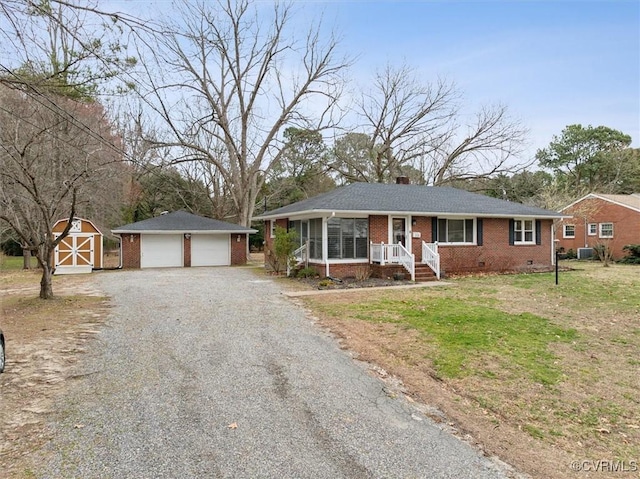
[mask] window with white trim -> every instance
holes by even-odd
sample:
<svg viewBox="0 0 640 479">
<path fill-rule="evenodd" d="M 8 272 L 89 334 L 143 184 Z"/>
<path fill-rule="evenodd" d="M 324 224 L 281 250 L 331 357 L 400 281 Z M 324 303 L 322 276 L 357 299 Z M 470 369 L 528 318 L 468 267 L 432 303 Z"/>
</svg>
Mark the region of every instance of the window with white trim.
<svg viewBox="0 0 640 479">
<path fill-rule="evenodd" d="M 276 220 L 271 220 L 270 223 L 270 236 L 271 238 L 275 238 L 276 234 L 275 235 L 276 227 Z"/>
<path fill-rule="evenodd" d="M 328 246 L 328 259 L 363 259 L 368 258 L 368 218 L 334 218 L 327 220 Z"/>
<path fill-rule="evenodd" d="M 475 244 L 475 223 L 474 219 L 460 219 L 438 218 L 437 239 L 439 243 L 464 244 Z"/>
<path fill-rule="evenodd" d="M 598 227 L 599 226 L 595 223 L 589 223 L 588 226 L 588 234 L 589 236 L 593 236 L 597 235 Z"/>
<path fill-rule="evenodd" d="M 599 237 L 602 238 L 611 238 L 614 236 L 614 232 L 613 223 L 600 223 L 600 228 Z"/>
<path fill-rule="evenodd" d="M 514 219 L 514 244 L 535 244 L 535 231 L 534 229 L 535 225 L 534 220 L 526 219 Z"/>
<path fill-rule="evenodd" d="M 575 225 L 570 224 L 567 224 L 563 225 L 563 238 L 575 238 Z"/>
</svg>

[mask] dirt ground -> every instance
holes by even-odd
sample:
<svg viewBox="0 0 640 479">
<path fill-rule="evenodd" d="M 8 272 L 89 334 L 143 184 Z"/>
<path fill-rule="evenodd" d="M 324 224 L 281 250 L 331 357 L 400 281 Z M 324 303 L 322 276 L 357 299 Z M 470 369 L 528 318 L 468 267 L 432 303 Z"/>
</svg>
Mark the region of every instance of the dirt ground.
<svg viewBox="0 0 640 479">
<path fill-rule="evenodd" d="M 45 422 L 54 400 L 74 379 L 73 366 L 80 358 L 90 340 L 95 336 L 97 327 L 106 317 L 108 310 L 108 301 L 93 287 L 90 277 L 86 275 L 62 276 L 54 277 L 54 300 L 44 301 L 38 299 L 39 285 L 39 272 L 0 272 L 0 326 L 5 334 L 7 362 L 5 372 L 0 375 L 0 476 L 9 479 L 30 477 L 27 458 L 29 453 L 47 441 Z"/>
<path fill-rule="evenodd" d="M 55 277 L 54 292 L 58 298 L 50 303 L 37 300 L 39 281 L 38 272 L 0 272 L 0 324 L 7 339 L 7 365 L 5 373 L 0 374 L 0 468 L 3 478 L 12 479 L 31 477 L 28 468 L 28 454 L 47 441 L 45 422 L 53 401 L 74 380 L 73 367 L 81 358 L 98 327 L 108 314 L 109 302 L 93 285 L 90 275 Z M 499 409 L 537 396 L 537 390 L 520 390 L 516 384 L 507 391 L 513 396 L 495 405 L 478 403 L 478 392 L 484 386 L 470 381 L 443 381 L 436 376 L 429 360 L 428 346 L 417 340 L 415 332 L 395 325 L 358 321 L 344 321 L 315 314 L 312 300 L 295 299 L 310 310 L 320 324 L 335 334 L 342 346 L 356 353 L 359 359 L 377 365 L 372 368 L 383 380 L 396 384 L 399 380 L 407 399 L 426 404 L 425 410 L 434 420 L 446 423 L 452 431 L 490 456 L 496 456 L 535 478 L 594 477 L 640 477 L 637 471 L 631 474 L 574 472 L 569 467 L 573 460 L 615 460 L 606 448 L 589 448 L 588 440 L 569 444 L 560 439 L 555 442 L 538 440 L 510 418 L 511 411 Z M 584 351 L 564 350 L 557 352 L 577 369 L 597 363 L 605 369 L 614 363 L 608 358 L 627 355 L 628 344 L 612 342 L 606 351 L 597 344 L 600 340 L 621 335 L 629 324 L 638 324 L 640 318 L 618 313 L 594 318 L 589 308 L 566 315 L 567 325 L 592 336 L 592 346 Z M 563 314 L 562 303 L 539 302 L 525 292 L 515 299 L 513 290 L 497 288 L 494 296 L 509 298 L 514 312 L 533 310 L 546 317 L 553 318 Z M 607 378 L 625 376 L 633 387 L 640 376 L 631 362 L 624 371 L 603 370 L 601 383 L 591 382 L 596 387 L 606 388 Z M 321 301 L 334 303 L 359 301 L 374 293 L 363 289 L 344 294 L 323 295 Z M 616 432 L 613 427 L 598 426 L 608 441 L 637 441 L 637 430 L 628 429 L 626 434 Z M 285 280 L 281 284 L 296 290 L 313 289 L 313 285 Z M 638 405 L 637 387 L 628 399 Z M 581 390 L 567 391 L 570 397 L 580 397 Z M 252 263 L 257 269 L 262 261 L 257 254 Z M 483 389 L 483 393 L 490 401 L 493 392 Z M 638 427 L 637 417 L 629 426 Z M 597 456 L 587 455 L 585 451 L 595 451 Z M 624 457 L 626 461 L 640 458 Z"/>
<path fill-rule="evenodd" d="M 640 332 L 640 310 L 615 311 L 599 309 L 596 300 L 579 310 L 551 299 L 537 297 L 528 291 L 492 285 L 490 294 L 512 313 L 533 312 L 577 330 L 583 337 L 580 349 L 558 344 L 556 353 L 569 374 L 552 392 L 531 384 L 524 386 L 508 379 L 492 380 L 471 377 L 443 380 L 435 374 L 429 343 L 419 338 L 415 330 L 394 324 L 372 322 L 323 314 L 321 304 L 348 305 L 366 301 L 373 294 L 365 289 L 342 294 L 305 297 L 302 303 L 317 317 L 318 322 L 333 333 L 345 348 L 356 353 L 358 359 L 378 365 L 381 379 L 401 382 L 409 399 L 432 406 L 430 417 L 437 421 L 446 423 L 463 438 L 491 456 L 496 456 L 521 471 L 537 478 L 598 477 L 640 477 L 640 457 L 636 457 L 640 440 L 638 421 L 640 378 L 637 368 L 637 350 L 631 341 L 622 340 L 631 333 Z M 577 460 L 581 467 L 592 468 L 599 461 L 624 461 L 628 472 L 572 470 Z M 620 282 L 631 288 L 640 285 L 639 269 L 618 270 Z M 526 428 L 526 424 L 538 420 L 558 431 L 557 437 L 536 437 L 537 431 Z M 395 299 L 409 299 L 420 293 L 414 290 L 395 294 Z M 590 276 L 612 273 L 595 264 L 589 271 Z M 429 294 L 438 295 L 438 289 L 430 289 Z"/>
</svg>

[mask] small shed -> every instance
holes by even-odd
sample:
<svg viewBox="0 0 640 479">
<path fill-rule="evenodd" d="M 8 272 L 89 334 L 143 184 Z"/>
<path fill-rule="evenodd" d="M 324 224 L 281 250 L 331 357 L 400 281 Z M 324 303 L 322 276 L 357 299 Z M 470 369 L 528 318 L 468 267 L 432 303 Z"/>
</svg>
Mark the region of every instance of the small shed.
<svg viewBox="0 0 640 479">
<path fill-rule="evenodd" d="M 94 269 L 103 267 L 103 236 L 99 229 L 89 220 L 81 218 L 74 218 L 68 234 L 57 246 L 54 252 L 54 262 L 55 274 L 66 274 L 89 273 Z M 55 223 L 53 230 L 54 237 L 58 239 L 68 224 L 68 219 L 62 219 Z"/>
</svg>

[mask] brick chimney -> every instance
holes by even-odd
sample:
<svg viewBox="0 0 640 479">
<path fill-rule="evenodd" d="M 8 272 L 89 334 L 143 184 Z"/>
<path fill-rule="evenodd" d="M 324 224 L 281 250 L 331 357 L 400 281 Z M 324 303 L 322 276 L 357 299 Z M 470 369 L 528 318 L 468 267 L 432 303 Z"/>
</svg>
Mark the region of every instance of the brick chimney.
<svg viewBox="0 0 640 479">
<path fill-rule="evenodd" d="M 409 177 L 405 176 L 398 176 L 396 179 L 396 184 L 410 185 L 410 181 Z"/>
</svg>

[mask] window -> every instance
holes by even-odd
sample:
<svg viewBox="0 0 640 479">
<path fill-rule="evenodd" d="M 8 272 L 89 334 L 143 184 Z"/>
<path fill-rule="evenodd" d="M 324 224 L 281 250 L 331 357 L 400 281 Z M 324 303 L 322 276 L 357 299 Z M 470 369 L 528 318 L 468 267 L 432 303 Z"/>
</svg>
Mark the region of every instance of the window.
<svg viewBox="0 0 640 479">
<path fill-rule="evenodd" d="M 438 225 L 437 232 L 438 242 L 443 243 L 462 243 L 473 244 L 475 240 L 474 233 L 474 219 L 454 219 L 438 218 Z"/>
<path fill-rule="evenodd" d="M 588 235 L 591 236 L 595 236 L 597 233 L 597 224 L 595 223 L 592 223 L 588 224 Z"/>
<path fill-rule="evenodd" d="M 332 218 L 327 221 L 328 241 L 328 255 L 329 259 L 355 259 L 368 257 L 368 219 L 340 218 Z"/>
<path fill-rule="evenodd" d="M 271 238 L 275 238 L 276 222 L 276 220 L 271 220 L 270 223 L 270 236 Z"/>
<path fill-rule="evenodd" d="M 322 259 L 322 218 L 317 218 L 315 219 L 310 219 L 308 223 L 309 245 L 309 258 L 319 260 L 317 259 Z"/>
<path fill-rule="evenodd" d="M 563 237 L 566 238 L 575 238 L 575 225 L 564 224 L 563 229 Z"/>
<path fill-rule="evenodd" d="M 613 223 L 600 223 L 600 235 L 599 233 L 600 238 L 611 238 L 614 236 L 613 227 Z"/>
<path fill-rule="evenodd" d="M 514 244 L 535 244 L 534 224 L 534 220 L 516 219 L 514 221 Z"/>
</svg>

